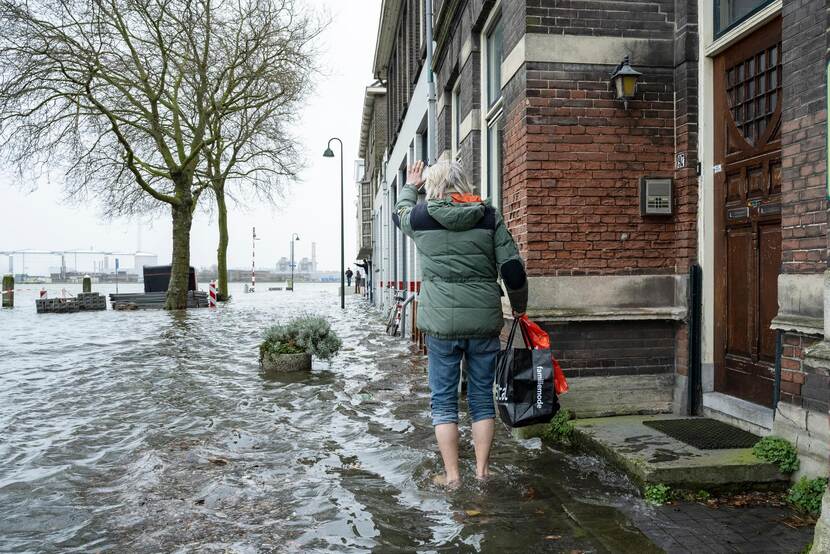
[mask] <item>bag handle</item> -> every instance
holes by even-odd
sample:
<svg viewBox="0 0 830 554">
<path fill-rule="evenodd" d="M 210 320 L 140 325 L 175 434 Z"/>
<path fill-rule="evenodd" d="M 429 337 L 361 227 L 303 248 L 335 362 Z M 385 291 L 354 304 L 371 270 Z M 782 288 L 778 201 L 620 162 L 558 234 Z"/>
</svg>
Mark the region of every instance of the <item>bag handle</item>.
<svg viewBox="0 0 830 554">
<path fill-rule="evenodd" d="M 514 340 L 517 327 L 520 328 L 524 343 L 525 347 L 529 349 L 530 345 L 528 337 L 526 336 L 525 329 L 520 324 L 520 318 L 514 318 L 510 333 L 508 338 L 507 347 L 512 348 Z"/>
</svg>

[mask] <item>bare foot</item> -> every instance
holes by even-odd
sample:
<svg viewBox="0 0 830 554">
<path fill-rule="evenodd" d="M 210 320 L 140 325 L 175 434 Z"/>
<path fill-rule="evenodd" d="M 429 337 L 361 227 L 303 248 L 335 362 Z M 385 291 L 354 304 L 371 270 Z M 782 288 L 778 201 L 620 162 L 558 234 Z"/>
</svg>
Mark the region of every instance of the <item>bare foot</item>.
<svg viewBox="0 0 830 554">
<path fill-rule="evenodd" d="M 437 486 L 446 488 L 449 490 L 455 490 L 460 487 L 461 483 L 460 479 L 447 480 L 447 475 L 441 474 L 433 477 L 432 481 Z"/>
</svg>

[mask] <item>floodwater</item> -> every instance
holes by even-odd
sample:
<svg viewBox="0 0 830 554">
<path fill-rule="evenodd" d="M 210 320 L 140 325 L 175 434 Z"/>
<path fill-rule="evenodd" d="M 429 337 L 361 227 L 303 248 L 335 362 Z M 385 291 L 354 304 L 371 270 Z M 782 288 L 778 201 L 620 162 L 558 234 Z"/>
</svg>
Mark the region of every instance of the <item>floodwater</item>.
<svg viewBox="0 0 830 554">
<path fill-rule="evenodd" d="M 449 494 L 431 483 L 441 469 L 430 424 L 425 360 L 403 341 L 384 335 L 379 313 L 356 296 L 348 297 L 346 311 L 340 311 L 336 286 L 299 284 L 295 293 L 270 291 L 261 283 L 257 294 L 243 294 L 238 284 L 227 306 L 177 313 L 159 311 L 35 314 L 36 285 L 16 296 L 17 307 L 0 313 L 0 552 L 21 552 L 651 552 L 656 550 L 623 513 L 646 509 L 627 480 L 592 457 L 556 451 L 537 440 L 519 441 L 499 424 L 494 451 L 492 480 L 476 484 L 466 412 L 462 448 L 464 486 Z M 317 313 L 331 320 L 345 347 L 331 364 L 315 360 L 313 372 L 276 378 L 265 377 L 258 368 L 257 346 L 264 327 L 302 313 Z M 107 293 L 114 287 L 100 284 L 96 289 Z M 120 285 L 122 292 L 140 287 Z M 52 297 L 59 287 L 48 287 Z"/>
</svg>

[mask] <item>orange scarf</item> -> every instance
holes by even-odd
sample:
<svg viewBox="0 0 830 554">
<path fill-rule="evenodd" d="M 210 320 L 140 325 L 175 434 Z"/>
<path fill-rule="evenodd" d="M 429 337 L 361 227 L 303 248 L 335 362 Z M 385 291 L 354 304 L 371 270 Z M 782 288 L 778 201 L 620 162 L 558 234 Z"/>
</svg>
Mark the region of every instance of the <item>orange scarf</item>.
<svg viewBox="0 0 830 554">
<path fill-rule="evenodd" d="M 452 201 L 458 203 L 467 203 L 480 202 L 482 201 L 481 197 L 476 195 L 468 194 L 453 193 L 451 196 Z"/>
</svg>

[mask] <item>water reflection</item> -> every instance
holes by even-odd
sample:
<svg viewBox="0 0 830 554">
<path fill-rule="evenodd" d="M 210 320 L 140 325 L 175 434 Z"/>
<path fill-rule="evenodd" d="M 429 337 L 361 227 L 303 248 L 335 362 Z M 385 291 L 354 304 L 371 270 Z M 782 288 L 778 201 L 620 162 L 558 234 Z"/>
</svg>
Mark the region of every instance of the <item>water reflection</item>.
<svg viewBox="0 0 830 554">
<path fill-rule="evenodd" d="M 425 362 L 400 341 L 384 336 L 378 315 L 354 296 L 341 312 L 335 286 L 298 285 L 295 294 L 274 291 L 246 295 L 233 289 L 234 299 L 223 309 L 169 313 L 160 311 L 34 314 L 34 291 L 19 293 L 15 310 L 0 311 L 0 500 L 0 551 L 241 552 L 327 551 L 346 552 L 483 552 L 520 551 L 650 552 L 653 548 L 616 508 L 633 503 L 631 484 L 593 458 L 557 452 L 534 441 L 515 441 L 501 428 L 496 439 L 491 482 L 474 483 L 474 459 L 467 425 L 461 456 L 467 484 L 449 495 L 432 484 L 431 477 L 441 470 L 429 421 Z M 311 374 L 264 375 L 259 368 L 257 346 L 264 327 L 303 312 L 319 313 L 329 319 L 347 347 L 331 364 L 315 361 Z"/>
</svg>

